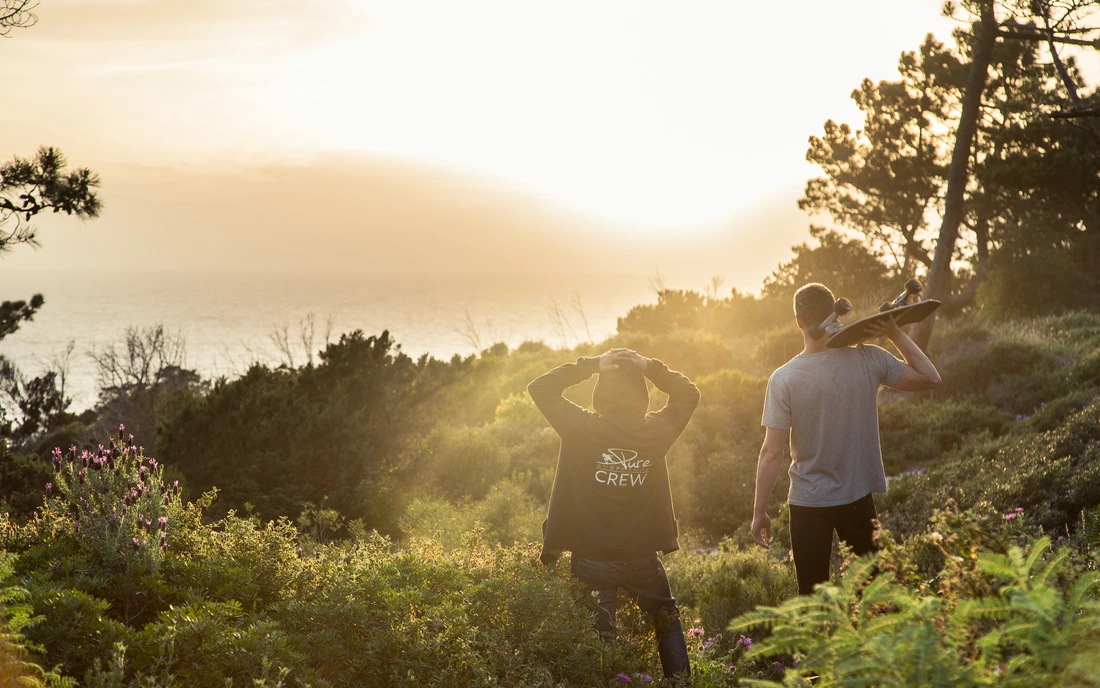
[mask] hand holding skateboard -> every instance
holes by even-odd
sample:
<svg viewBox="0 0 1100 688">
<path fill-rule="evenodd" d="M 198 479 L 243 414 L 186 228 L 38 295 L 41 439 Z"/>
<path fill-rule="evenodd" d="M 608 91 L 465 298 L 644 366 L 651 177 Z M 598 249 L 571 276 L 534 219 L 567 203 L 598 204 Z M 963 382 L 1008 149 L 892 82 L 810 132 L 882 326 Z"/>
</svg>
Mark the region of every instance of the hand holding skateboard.
<svg viewBox="0 0 1100 688">
<path fill-rule="evenodd" d="M 837 317 L 840 313 L 836 311 L 825 322 L 836 321 L 833 328 L 824 328 L 830 337 L 826 345 L 830 348 L 842 348 L 882 336 L 890 336 L 895 328 L 923 320 L 939 307 L 940 302 L 936 300 L 927 300 L 914 303 L 907 303 L 910 296 L 918 294 L 924 289 L 919 280 L 912 278 L 904 286 L 905 291 L 891 302 L 882 304 L 879 313 L 860 319 L 846 326 L 840 326 Z"/>
</svg>

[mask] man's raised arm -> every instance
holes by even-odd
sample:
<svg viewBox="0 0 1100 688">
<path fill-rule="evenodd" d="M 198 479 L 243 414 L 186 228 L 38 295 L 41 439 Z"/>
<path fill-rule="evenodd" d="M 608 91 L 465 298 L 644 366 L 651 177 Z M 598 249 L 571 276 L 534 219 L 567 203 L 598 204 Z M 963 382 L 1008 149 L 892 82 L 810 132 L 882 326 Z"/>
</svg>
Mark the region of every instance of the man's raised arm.
<svg viewBox="0 0 1100 688">
<path fill-rule="evenodd" d="M 698 406 L 701 396 L 697 387 L 683 374 L 669 369 L 664 363 L 657 359 L 644 359 L 646 363 L 643 372 L 659 390 L 668 394 L 669 398 L 664 408 L 654 414 L 655 418 L 661 419 L 672 427 L 678 435 L 683 431 Z"/>
<path fill-rule="evenodd" d="M 586 380 L 601 369 L 601 357 L 579 357 L 575 363 L 567 363 L 557 367 L 534 380 L 527 387 L 528 392 L 536 405 L 555 430 L 559 432 L 571 422 L 575 423 L 594 414 L 561 396 L 565 390 Z"/>
</svg>

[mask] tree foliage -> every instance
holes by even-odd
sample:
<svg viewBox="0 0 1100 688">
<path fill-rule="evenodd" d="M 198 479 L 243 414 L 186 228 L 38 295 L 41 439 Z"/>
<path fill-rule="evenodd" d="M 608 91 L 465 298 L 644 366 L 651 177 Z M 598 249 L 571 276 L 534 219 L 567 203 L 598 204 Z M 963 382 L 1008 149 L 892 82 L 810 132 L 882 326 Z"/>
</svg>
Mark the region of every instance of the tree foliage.
<svg viewBox="0 0 1100 688">
<path fill-rule="evenodd" d="M 67 170 L 67 160 L 57 148 L 43 146 L 32 159 L 17 156 L 0 166 L 0 253 L 10 250 L 20 244 L 38 245 L 36 230 L 30 222 L 34 216 L 45 211 L 74 215 L 81 219 L 97 218 L 102 205 L 96 191 L 100 183 L 98 175 L 87 168 Z"/>
<path fill-rule="evenodd" d="M 930 296 L 945 300 L 947 313 L 972 303 L 983 280 L 995 271 L 997 284 L 986 292 L 992 302 L 1002 298 L 1015 272 L 1030 272 L 1041 294 L 1033 301 L 1070 307 L 1100 297 L 1100 284 L 1093 276 L 1097 219 L 1100 215 L 1100 158 L 1079 123 L 1050 116 L 1065 106 L 1067 84 L 1083 88 L 1083 80 L 1072 58 L 1057 66 L 1042 59 L 1043 45 L 1035 40 L 1017 40 L 1039 31 L 1022 7 L 1002 7 L 998 18 L 985 2 L 963 3 L 980 20 L 955 34 L 957 49 L 950 48 L 929 36 L 917 51 L 901 54 L 898 80 L 866 81 L 851 95 L 866 119 L 861 129 L 827 120 L 822 136 L 811 137 L 807 159 L 820 167 L 825 175 L 809 181 L 799 207 L 813 213 L 828 213 L 839 226 L 853 231 L 901 274 L 926 274 Z M 1064 12 L 1080 19 L 1086 3 L 1064 3 Z M 1057 265 L 1047 272 L 1065 276 L 1053 284 L 1041 277 L 1043 263 Z M 1054 31 L 1084 30 L 1061 15 Z M 978 37 L 987 56 L 975 64 Z M 1078 98 L 1081 103 L 1097 100 L 1096 90 Z M 966 142 L 958 140 L 961 124 L 968 126 Z"/>
<path fill-rule="evenodd" d="M 320 503 L 327 497 L 329 506 L 352 518 L 363 518 L 369 527 L 393 528 L 399 496 L 395 491 L 409 479 L 423 478 L 421 467 L 411 463 L 406 447 L 413 431 L 428 424 L 425 405 L 449 376 L 449 365 L 424 357 L 416 361 L 402 353 L 388 333 L 368 337 L 357 331 L 344 335 L 321 352 L 319 365 L 273 369 L 257 364 L 238 380 L 217 382 L 209 394 L 191 399 L 163 427 L 159 444 L 161 456 L 184 472 L 189 489 L 203 491 L 219 486 L 219 510 L 243 508 L 248 501 L 264 519 L 297 513 L 305 502 Z"/>
</svg>

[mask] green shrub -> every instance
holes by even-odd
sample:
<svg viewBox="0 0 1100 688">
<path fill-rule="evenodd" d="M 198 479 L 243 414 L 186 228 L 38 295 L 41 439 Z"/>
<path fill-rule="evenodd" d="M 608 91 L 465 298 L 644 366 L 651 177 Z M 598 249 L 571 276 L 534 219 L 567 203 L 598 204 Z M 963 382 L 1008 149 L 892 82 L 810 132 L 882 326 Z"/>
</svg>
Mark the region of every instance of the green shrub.
<svg viewBox="0 0 1100 688">
<path fill-rule="evenodd" d="M 964 443 L 973 435 L 984 433 L 1000 436 L 1012 423 L 1012 416 L 994 406 L 969 399 L 943 398 L 932 398 L 924 400 L 898 396 L 884 396 L 879 406 L 880 439 L 884 464 L 888 474 L 894 473 L 941 459 L 949 452 Z"/>
<path fill-rule="evenodd" d="M 779 607 L 764 607 L 741 617 L 730 626 L 731 633 L 765 625 L 772 635 L 755 646 L 748 656 L 795 658 L 794 666 L 786 666 L 784 682 L 746 682 L 758 686 L 800 686 L 813 677 L 815 686 L 870 685 L 889 687 L 931 686 L 958 687 L 992 685 L 1015 686 L 1055 685 L 1076 681 L 1095 666 L 1095 658 L 1081 660 L 1096 648 L 1100 630 L 1100 607 L 1095 598 L 1099 574 L 1090 570 L 1064 588 L 1061 584 L 1066 556 L 1064 547 L 1050 554 L 1050 541 L 1041 537 L 1027 550 L 1012 545 L 1006 554 L 982 552 L 976 554 L 977 569 L 991 581 L 987 595 L 945 598 L 905 587 L 890 570 L 875 576 L 875 554 L 854 563 L 839 585 L 820 585 L 812 596 L 797 598 Z M 1096 685 L 1094 673 L 1090 681 L 1079 685 Z"/>
<path fill-rule="evenodd" d="M 1100 504 L 1100 402 L 1094 401 L 1089 406 L 1070 417 L 1056 429 L 1040 434 L 979 439 L 961 448 L 939 464 L 931 466 L 924 475 L 908 475 L 893 483 L 885 501 L 884 521 L 901 533 L 910 534 L 927 522 L 933 510 L 953 502 L 966 509 L 983 503 L 1003 514 L 1021 507 L 1039 524 L 1050 530 L 1075 520 L 1081 512 Z"/>
<path fill-rule="evenodd" d="M 76 685 L 71 680 L 62 678 L 56 669 L 47 671 L 33 661 L 33 655 L 41 649 L 27 640 L 21 632 L 41 621 L 41 617 L 32 617 L 33 609 L 26 601 L 29 596 L 26 590 L 7 583 L 13 572 L 14 556 L 0 551 L 0 686 L 18 686 L 28 688 L 44 688 L 48 685 L 60 688 L 69 688 Z"/>
</svg>

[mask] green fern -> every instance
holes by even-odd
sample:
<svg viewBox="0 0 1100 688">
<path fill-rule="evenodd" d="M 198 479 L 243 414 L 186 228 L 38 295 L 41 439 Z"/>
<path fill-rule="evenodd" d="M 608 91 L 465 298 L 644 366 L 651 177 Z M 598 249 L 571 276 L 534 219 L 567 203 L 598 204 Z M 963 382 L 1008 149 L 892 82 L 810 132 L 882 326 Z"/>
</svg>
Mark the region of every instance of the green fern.
<svg viewBox="0 0 1100 688">
<path fill-rule="evenodd" d="M 1095 650 L 1100 648 L 1100 608 L 1095 599 L 1100 576 L 1093 571 L 1083 575 L 1066 591 L 1058 587 L 1066 559 L 1062 550 L 1049 557 L 1050 543 L 1044 538 L 1034 542 L 1028 552 L 1013 546 L 1006 555 L 983 553 L 978 556 L 978 568 L 997 582 L 994 597 L 961 600 L 955 605 L 902 585 L 890 572 L 875 576 L 876 555 L 855 562 L 838 586 L 820 585 L 811 596 L 797 598 L 779 607 L 762 607 L 733 621 L 729 629 L 736 633 L 762 626 L 771 630 L 771 637 L 755 645 L 749 656 L 793 658 L 796 665 L 786 669 L 783 682 L 744 681 L 745 686 L 784 686 L 875 686 L 905 688 L 997 685 L 1033 688 L 1059 681 L 1076 686 L 1100 686 Z"/>
</svg>

